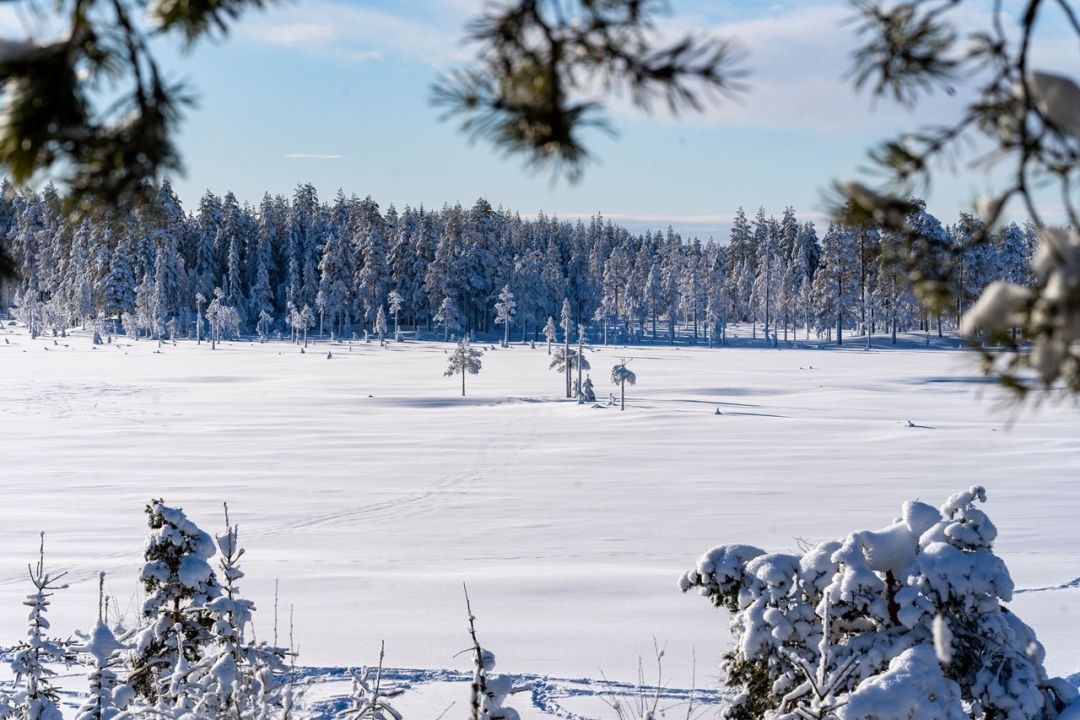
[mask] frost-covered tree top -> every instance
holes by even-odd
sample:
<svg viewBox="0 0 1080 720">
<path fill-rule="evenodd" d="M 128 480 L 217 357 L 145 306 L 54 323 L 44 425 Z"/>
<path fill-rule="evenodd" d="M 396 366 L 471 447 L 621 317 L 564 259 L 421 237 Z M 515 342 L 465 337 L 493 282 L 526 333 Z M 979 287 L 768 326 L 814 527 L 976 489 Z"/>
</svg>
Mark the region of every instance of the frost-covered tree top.
<svg viewBox="0 0 1080 720">
<path fill-rule="evenodd" d="M 611 383 L 619 385 L 625 383 L 631 385 L 636 385 L 636 374 L 626 366 L 626 362 L 622 362 L 612 367 L 611 376 Z"/>
<path fill-rule="evenodd" d="M 181 509 L 167 506 L 160 500 L 154 500 L 146 508 L 150 530 L 145 549 L 145 563 L 139 573 L 148 594 L 142 609 L 146 616 L 153 616 L 163 611 L 172 611 L 181 600 L 202 606 L 220 594 L 220 587 L 209 561 L 214 556 L 216 549 L 213 539 L 188 518 Z"/>
<path fill-rule="evenodd" d="M 730 610 L 735 647 L 724 657 L 728 683 L 740 692 L 725 716 L 738 719 L 823 717 L 822 708 L 835 707 L 838 720 L 912 720 L 916 718 L 1026 720 L 1052 717 L 1076 696 L 1076 689 L 1049 678 L 1043 666 L 1043 649 L 1030 628 L 1004 606 L 1013 595 L 1013 583 L 1004 562 L 992 551 L 998 530 L 978 505 L 986 500 L 984 488 L 976 487 L 949 497 L 939 509 L 918 501 L 905 503 L 897 520 L 880 530 L 854 532 L 842 539 L 823 542 L 801 554 L 770 553 L 748 545 L 723 545 L 707 551 L 679 581 L 681 591 L 696 589 L 716 606 Z"/>
</svg>

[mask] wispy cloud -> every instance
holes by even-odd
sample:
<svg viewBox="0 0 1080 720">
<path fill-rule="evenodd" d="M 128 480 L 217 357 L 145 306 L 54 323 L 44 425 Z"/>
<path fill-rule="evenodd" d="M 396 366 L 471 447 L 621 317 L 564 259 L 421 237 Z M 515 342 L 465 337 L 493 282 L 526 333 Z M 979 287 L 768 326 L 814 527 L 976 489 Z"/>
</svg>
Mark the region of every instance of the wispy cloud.
<svg viewBox="0 0 1080 720">
<path fill-rule="evenodd" d="M 303 49 L 313 53 L 330 55 L 346 61 L 367 61 L 387 59 L 419 63 L 441 68 L 462 60 L 466 54 L 461 43 L 461 27 L 467 14 L 458 13 L 448 16 L 445 8 L 431 2 L 421 3 L 428 12 L 394 12 L 328 0 L 313 0 L 295 5 L 285 5 L 241 23 L 238 28 L 246 37 L 255 41 Z"/>
<path fill-rule="evenodd" d="M 281 156 L 286 159 L 298 159 L 302 160 L 306 159 L 327 160 L 333 160 L 344 159 L 345 155 L 335 154 L 296 153 L 290 153 Z"/>
</svg>

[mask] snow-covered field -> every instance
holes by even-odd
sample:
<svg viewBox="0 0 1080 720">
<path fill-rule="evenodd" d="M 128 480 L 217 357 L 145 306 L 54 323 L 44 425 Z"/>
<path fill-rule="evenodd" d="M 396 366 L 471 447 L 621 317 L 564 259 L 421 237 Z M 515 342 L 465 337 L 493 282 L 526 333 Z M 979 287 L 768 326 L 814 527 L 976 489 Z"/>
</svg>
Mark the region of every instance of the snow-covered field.
<svg viewBox="0 0 1080 720">
<path fill-rule="evenodd" d="M 468 668 L 463 582 L 467 581 L 481 639 L 496 652 L 502 672 L 581 680 L 556 682 L 574 713 L 573 687 L 593 688 L 587 678 L 635 679 L 640 656 L 650 677 L 654 638 L 666 647 L 663 683 L 688 688 L 695 655 L 698 687 L 711 688 L 727 641 L 727 614 L 676 589 L 676 580 L 701 552 L 716 544 L 742 541 L 777 551 L 889 522 L 907 498 L 937 503 L 977 482 L 989 489 L 987 511 L 1001 530 L 997 548 L 1022 590 L 1010 607 L 1035 627 L 1048 652 L 1048 671 L 1069 676 L 1080 671 L 1080 417 L 1071 404 L 1015 412 L 965 353 L 940 348 L 798 349 L 671 347 L 597 348 L 589 355 L 599 396 L 607 396 L 610 365 L 625 356 L 639 376 L 624 413 L 567 402 L 543 346 L 488 350 L 463 399 L 458 378 L 443 378 L 449 346 L 438 342 L 317 344 L 304 354 L 288 343 L 165 346 L 124 340 L 95 349 L 86 335 L 30 340 L 19 328 L 3 326 L 0 354 L 0 645 L 22 637 L 26 567 L 44 530 L 49 566 L 70 571 L 71 587 L 56 596 L 50 612 L 58 632 L 91 625 L 96 613 L 96 573 L 103 569 L 123 611 L 134 612 L 148 498 L 162 496 L 209 530 L 221 529 L 224 500 L 247 548 L 242 589 L 259 603 L 256 628 L 265 637 L 272 632 L 275 581 L 280 582 L 280 634 L 286 635 L 291 606 L 302 665 L 339 666 L 374 662 L 385 639 L 389 667 L 446 671 L 408 674 L 437 696 L 424 707 L 446 708 L 438 687 Z M 533 692 L 533 703 L 542 711 L 544 692 Z"/>
</svg>

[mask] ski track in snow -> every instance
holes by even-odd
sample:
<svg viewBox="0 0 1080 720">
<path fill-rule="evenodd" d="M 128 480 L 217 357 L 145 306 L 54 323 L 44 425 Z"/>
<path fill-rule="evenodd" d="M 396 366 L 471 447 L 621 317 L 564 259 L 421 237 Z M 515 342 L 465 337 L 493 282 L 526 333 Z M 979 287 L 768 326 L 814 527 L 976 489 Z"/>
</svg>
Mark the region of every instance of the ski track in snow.
<svg viewBox="0 0 1080 720">
<path fill-rule="evenodd" d="M 601 714 L 611 699 L 632 703 L 643 697 L 656 702 L 661 710 L 684 708 L 691 703 L 699 709 L 719 708 L 732 697 L 732 693 L 718 690 L 678 688 L 586 678 L 563 678 L 532 674 L 512 674 L 514 692 L 509 703 L 525 718 L 559 718 L 563 720 L 588 720 Z M 440 710 L 450 705 L 467 706 L 473 673 L 451 669 L 412 669 L 383 667 L 381 677 L 384 686 L 405 691 L 393 704 L 397 707 L 418 700 L 423 712 L 408 714 L 433 720 Z M 297 667 L 291 674 L 301 706 L 309 711 L 311 720 L 332 720 L 349 702 L 353 667 Z M 61 707 L 76 711 L 86 699 L 84 674 L 72 668 L 54 666 L 56 683 L 60 692 Z M 594 710 L 585 714 L 566 708 L 570 703 Z M 10 651 L 0 652 L 0 658 L 10 662 Z M 2 680 L 0 687 L 10 689 L 10 680 Z"/>
<path fill-rule="evenodd" d="M 1057 585 L 1032 588 L 1026 588 L 1014 590 L 1014 595 L 1018 594 L 1033 593 L 1039 593 L 1060 590 L 1064 590 L 1080 588 L 1080 576 L 1065 583 Z"/>
</svg>

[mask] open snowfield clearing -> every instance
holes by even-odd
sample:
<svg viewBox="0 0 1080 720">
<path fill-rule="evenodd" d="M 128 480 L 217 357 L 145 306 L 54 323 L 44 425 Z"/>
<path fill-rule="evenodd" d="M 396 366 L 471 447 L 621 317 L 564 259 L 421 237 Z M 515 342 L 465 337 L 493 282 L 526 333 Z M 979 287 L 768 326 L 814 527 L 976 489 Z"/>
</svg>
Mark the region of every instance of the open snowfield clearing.
<svg viewBox="0 0 1080 720">
<path fill-rule="evenodd" d="M 711 687 L 727 641 L 727 614 L 676 590 L 676 580 L 701 552 L 719 543 L 744 542 L 779 551 L 891 522 L 903 500 L 917 497 L 938 506 L 948 495 L 978 482 L 989 490 L 988 512 L 1001 531 L 996 548 L 1008 563 L 1020 592 L 1010 607 L 1035 628 L 1048 651 L 1047 670 L 1068 676 L 1080 670 L 1080 415 L 1068 404 L 1015 413 L 964 352 L 916 349 L 597 348 L 589 354 L 598 393 L 606 399 L 610 365 L 627 356 L 638 376 L 625 413 L 568 402 L 543 346 L 488 350 L 463 399 L 458 378 L 443 378 L 449 345 L 432 343 L 316 345 L 303 354 L 287 343 L 164 346 L 124 340 L 94 349 L 87 336 L 31 340 L 19 328 L 3 327 L 0 360 L 0 644 L 14 644 L 23 634 L 27 562 L 35 556 L 39 530 L 45 530 L 48 566 L 70 570 L 71 587 L 55 597 L 50 616 L 58 633 L 93 624 L 98 570 L 109 572 L 108 586 L 126 612 L 134 614 L 148 498 L 162 496 L 211 532 L 223 528 L 221 502 L 226 500 L 246 546 L 244 591 L 260 605 L 255 627 L 265 637 L 271 632 L 274 580 L 280 580 L 282 636 L 292 605 L 302 665 L 373 663 L 385 638 L 389 667 L 467 669 L 463 581 L 468 583 L 481 639 L 498 655 L 500 671 L 572 678 L 635 678 L 639 655 L 650 660 L 654 638 L 667 645 L 664 682 L 687 688 L 695 651 L 698 686 Z"/>
</svg>

